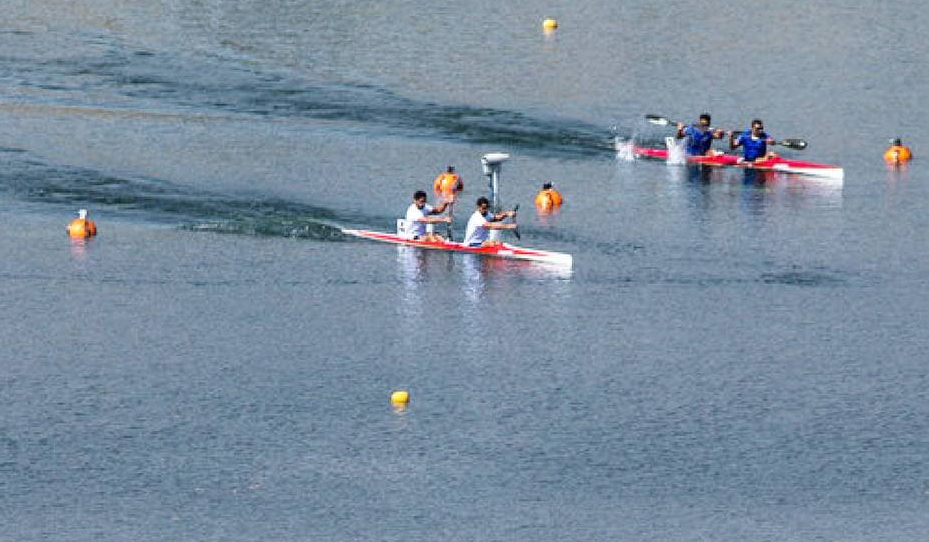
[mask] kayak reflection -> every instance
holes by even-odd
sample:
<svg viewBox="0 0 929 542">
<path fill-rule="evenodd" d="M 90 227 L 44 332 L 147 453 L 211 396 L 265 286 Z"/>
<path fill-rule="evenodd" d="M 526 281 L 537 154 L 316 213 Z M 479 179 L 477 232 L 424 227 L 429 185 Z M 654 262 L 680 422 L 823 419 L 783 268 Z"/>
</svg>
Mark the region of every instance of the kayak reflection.
<svg viewBox="0 0 929 542">
<path fill-rule="evenodd" d="M 403 283 L 405 296 L 411 311 L 415 312 L 423 285 L 437 280 L 446 281 L 451 277 L 459 277 L 463 292 L 473 301 L 478 301 L 482 296 L 495 289 L 508 290 L 507 284 L 522 280 L 564 280 L 572 277 L 572 268 L 522 260 L 513 260 L 469 254 L 455 254 L 406 246 L 397 246 L 398 275 Z M 412 318 L 418 315 L 409 314 Z"/>
</svg>

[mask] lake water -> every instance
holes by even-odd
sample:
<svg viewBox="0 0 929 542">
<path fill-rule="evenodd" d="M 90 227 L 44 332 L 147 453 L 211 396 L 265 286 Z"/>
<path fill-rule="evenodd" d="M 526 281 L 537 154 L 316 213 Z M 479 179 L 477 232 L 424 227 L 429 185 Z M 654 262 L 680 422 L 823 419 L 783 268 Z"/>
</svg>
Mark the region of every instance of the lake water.
<svg viewBox="0 0 929 542">
<path fill-rule="evenodd" d="M 5 4 L 0 36 L 0 540 L 565 541 L 923 541 L 929 538 L 929 297 L 926 21 L 924 2 L 788 1 L 767 4 L 695 2 L 315 2 L 239 0 L 14 0 Z M 504 208 L 520 203 L 521 245 L 573 254 L 573 269 L 421 251 L 348 238 L 339 227 L 391 231 L 417 189 L 427 189 L 448 163 L 456 166 L 466 185 L 454 227 L 460 237 L 474 198 L 487 192 L 479 157 L 507 151 L 499 193 Z M 758 181 L 736 171 L 699 172 L 616 155 L 613 136 L 656 145 L 670 132 L 642 122 L 648 112 L 690 122 L 705 110 L 723 128 L 743 129 L 757 116 L 775 138 L 805 137 L 810 147 L 784 156 L 844 166 L 844 183 L 781 175 Z M 544 180 L 553 180 L 566 202 L 556 215 L 540 215 L 530 204 Z M 87 208 L 100 234 L 86 243 L 69 241 L 63 229 L 80 208 Z M 906 169 L 888 169 L 880 158 L 890 137 L 901 137 L 917 157 Z M 410 407 L 395 412 L 387 399 L 393 389 L 411 390 Z M 540 22 L 550 15 L 561 27 L 545 35 Z"/>
</svg>

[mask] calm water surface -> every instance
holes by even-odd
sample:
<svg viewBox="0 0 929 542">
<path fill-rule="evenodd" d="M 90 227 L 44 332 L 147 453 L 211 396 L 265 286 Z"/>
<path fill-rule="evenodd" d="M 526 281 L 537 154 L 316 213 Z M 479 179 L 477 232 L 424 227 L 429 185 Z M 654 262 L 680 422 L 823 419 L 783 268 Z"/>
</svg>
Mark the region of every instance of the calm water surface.
<svg viewBox="0 0 929 542">
<path fill-rule="evenodd" d="M 0 540 L 339 540 L 922 541 L 929 538 L 929 337 L 927 120 L 924 3 L 904 0 L 889 10 L 866 2 L 788 1 L 764 6 L 633 2 L 472 3 L 35 0 L 6 6 L 0 33 Z M 572 253 L 574 269 L 418 251 L 345 238 L 339 227 L 390 230 L 415 189 L 426 188 L 447 163 L 456 165 L 467 187 L 455 230 L 461 236 L 471 200 L 486 192 L 478 159 L 486 152 L 508 152 L 500 195 L 505 207 L 521 202 L 522 245 Z M 689 121 L 707 110 L 721 127 L 740 129 L 759 116 L 774 137 L 805 137 L 811 146 L 784 155 L 844 166 L 845 183 L 782 176 L 759 181 L 737 172 L 700 173 L 616 156 L 613 136 L 656 145 L 668 132 L 641 122 L 646 112 Z M 101 234 L 87 243 L 69 242 L 62 230 L 79 208 L 88 208 Z M 530 204 L 542 181 L 551 179 L 567 200 L 558 214 L 541 217 Z M 904 170 L 888 170 L 880 159 L 888 139 L 899 135 L 917 158 Z M 388 394 L 402 387 L 413 397 L 404 413 L 389 408 Z M 543 35 L 540 21 L 551 15 L 562 24 L 555 34 Z"/>
</svg>

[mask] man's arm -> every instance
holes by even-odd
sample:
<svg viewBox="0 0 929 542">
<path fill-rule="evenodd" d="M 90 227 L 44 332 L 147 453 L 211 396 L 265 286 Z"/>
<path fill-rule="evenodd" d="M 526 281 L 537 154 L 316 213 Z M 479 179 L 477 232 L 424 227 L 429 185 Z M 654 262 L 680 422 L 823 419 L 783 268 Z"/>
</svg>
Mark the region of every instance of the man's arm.
<svg viewBox="0 0 929 542">
<path fill-rule="evenodd" d="M 454 194 L 450 198 L 446 199 L 440 204 L 433 208 L 429 214 L 440 214 L 445 211 L 448 206 L 455 201 Z"/>
<path fill-rule="evenodd" d="M 451 218 L 447 216 L 442 217 L 423 217 L 416 220 L 416 222 L 427 223 L 425 224 L 446 223 L 451 222 Z"/>
<path fill-rule="evenodd" d="M 730 145 L 730 149 L 736 149 L 739 145 L 740 147 L 741 143 L 740 139 L 736 139 L 734 133 L 733 135 L 731 132 L 729 141 Z"/>
<path fill-rule="evenodd" d="M 509 223 L 505 223 L 493 222 L 485 221 L 484 228 L 497 230 L 516 229 L 518 224 Z"/>
<path fill-rule="evenodd" d="M 495 214 L 493 218 L 493 222 L 500 221 L 510 217 L 516 217 L 516 211 L 508 211 Z"/>
</svg>

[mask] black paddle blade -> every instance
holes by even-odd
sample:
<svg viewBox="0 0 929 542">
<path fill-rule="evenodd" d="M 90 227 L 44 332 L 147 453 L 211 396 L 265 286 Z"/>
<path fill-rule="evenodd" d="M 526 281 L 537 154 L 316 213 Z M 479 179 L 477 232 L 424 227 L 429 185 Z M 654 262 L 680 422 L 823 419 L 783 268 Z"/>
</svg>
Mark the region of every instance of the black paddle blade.
<svg viewBox="0 0 929 542">
<path fill-rule="evenodd" d="M 447 241 L 453 241 L 452 232 L 452 222 L 450 221 L 447 225 Z M 454 204 L 454 199 L 448 206 L 448 210 L 447 215 L 449 218 L 453 220 Z M 458 191 L 453 191 L 453 198 L 454 194 Z"/>
<path fill-rule="evenodd" d="M 519 231 L 518 226 L 513 230 L 514 234 L 519 241 L 521 238 Z M 513 209 L 513 212 L 517 212 L 519 208 L 519 204 L 516 204 Z M 514 224 L 515 222 L 515 217 L 514 219 Z"/>
<path fill-rule="evenodd" d="M 778 141 L 778 144 L 792 149 L 801 150 L 805 149 L 808 145 L 806 141 L 801 139 L 786 139 Z"/>
</svg>

